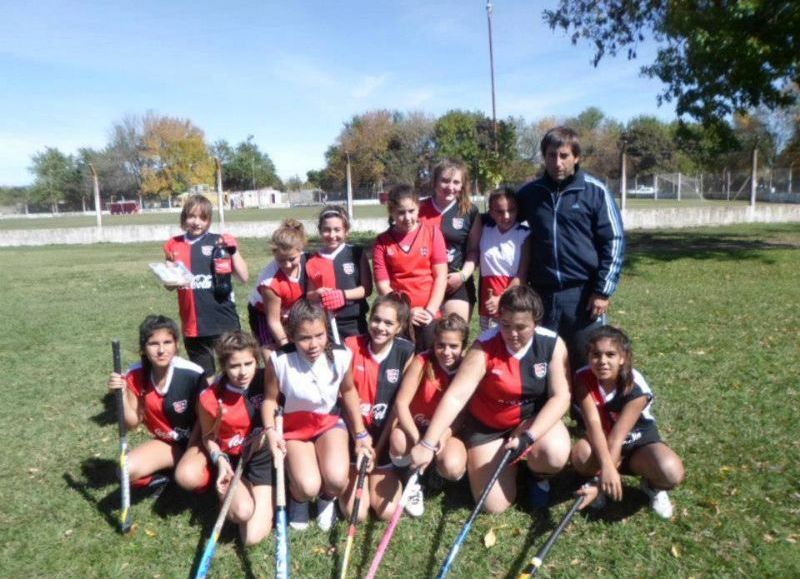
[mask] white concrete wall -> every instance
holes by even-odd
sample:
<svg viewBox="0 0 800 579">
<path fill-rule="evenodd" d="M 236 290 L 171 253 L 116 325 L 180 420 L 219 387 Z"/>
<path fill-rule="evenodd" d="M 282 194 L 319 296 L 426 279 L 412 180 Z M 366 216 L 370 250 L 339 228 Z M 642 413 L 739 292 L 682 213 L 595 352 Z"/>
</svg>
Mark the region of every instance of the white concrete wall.
<svg viewBox="0 0 800 579">
<path fill-rule="evenodd" d="M 774 205 L 760 204 L 753 213 L 748 207 L 707 207 L 644 209 L 627 210 L 623 217 L 625 230 L 682 228 L 726 225 L 744 223 L 765 223 L 800 222 L 800 205 Z M 0 247 L 31 246 L 58 244 L 88 244 L 101 242 L 128 243 L 163 241 L 181 232 L 175 225 L 132 225 L 103 227 L 102 232 L 93 227 L 0 231 Z M 267 238 L 279 226 L 279 221 L 263 222 L 227 222 L 226 231 L 240 238 Z M 360 232 L 370 231 L 382 233 L 388 226 L 387 218 L 354 219 L 352 230 Z M 316 234 L 316 220 L 302 220 L 307 232 Z"/>
</svg>

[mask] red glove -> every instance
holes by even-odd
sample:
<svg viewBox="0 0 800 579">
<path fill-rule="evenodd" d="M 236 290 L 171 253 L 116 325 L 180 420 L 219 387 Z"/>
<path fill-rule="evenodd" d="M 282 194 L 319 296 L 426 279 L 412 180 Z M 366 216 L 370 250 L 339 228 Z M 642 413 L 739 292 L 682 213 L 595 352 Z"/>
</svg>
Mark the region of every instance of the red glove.
<svg viewBox="0 0 800 579">
<path fill-rule="evenodd" d="M 321 301 L 325 310 L 332 311 L 340 308 L 345 305 L 345 300 L 344 291 L 339 289 L 333 289 L 335 290 L 330 290 L 321 295 Z"/>
</svg>

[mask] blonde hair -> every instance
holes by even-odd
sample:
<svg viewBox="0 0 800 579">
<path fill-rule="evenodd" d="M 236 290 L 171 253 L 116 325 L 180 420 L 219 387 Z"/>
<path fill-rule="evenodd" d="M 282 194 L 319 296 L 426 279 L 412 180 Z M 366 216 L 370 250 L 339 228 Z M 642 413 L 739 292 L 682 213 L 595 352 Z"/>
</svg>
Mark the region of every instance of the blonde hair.
<svg viewBox="0 0 800 579">
<path fill-rule="evenodd" d="M 469 171 L 465 163 L 457 159 L 445 158 L 435 166 L 432 177 L 431 185 L 433 194 L 435 199 L 436 186 L 439 180 L 445 172 L 452 170 L 459 170 L 462 183 L 462 187 L 458 196 L 458 204 L 459 214 L 465 215 L 469 212 L 471 205 L 471 192 Z"/>
<path fill-rule="evenodd" d="M 292 218 L 288 218 L 283 221 L 278 229 L 272 234 L 270 245 L 272 253 L 287 253 L 293 250 L 301 251 L 305 248 L 307 241 L 307 237 L 302 223 Z"/>
</svg>

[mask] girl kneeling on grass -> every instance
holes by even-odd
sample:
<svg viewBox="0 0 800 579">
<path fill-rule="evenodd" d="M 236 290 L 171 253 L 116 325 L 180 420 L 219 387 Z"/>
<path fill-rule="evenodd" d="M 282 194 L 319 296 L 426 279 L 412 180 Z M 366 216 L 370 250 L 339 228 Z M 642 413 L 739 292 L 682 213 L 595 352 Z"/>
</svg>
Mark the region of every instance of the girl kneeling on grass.
<svg viewBox="0 0 800 579">
<path fill-rule="evenodd" d="M 193 475 L 197 477 L 210 476 L 209 463 L 216 467 L 216 490 L 221 503 L 225 498 L 239 460 L 247 460 L 240 482 L 236 488 L 228 515 L 228 519 L 238 524 L 241 540 L 246 545 L 254 545 L 266 538 L 271 530 L 273 517 L 272 474 L 272 462 L 270 450 L 253 436 L 261 425 L 260 407 L 263 396 L 264 371 L 258 368 L 259 344 L 250 334 L 237 330 L 223 334 L 215 346 L 219 365 L 223 372 L 212 385 L 201 393 L 198 406 L 198 414 L 205 452 L 193 453 L 191 468 L 187 464 L 187 478 Z"/>
<path fill-rule="evenodd" d="M 161 315 L 149 315 L 139 327 L 139 338 L 141 361 L 132 365 L 124 376 L 113 372 L 108 380 L 108 388 L 112 391 L 122 389 L 125 421 L 128 428 L 132 429 L 143 423 L 154 438 L 144 443 L 130 452 L 127 459 L 132 486 L 136 488 L 165 483 L 168 479 L 162 476 L 152 477 L 157 471 L 174 468 L 179 463 L 191 439 L 194 446 L 198 445 L 198 435 L 193 430 L 195 423 L 195 408 L 198 395 L 207 384 L 203 368 L 178 356 L 179 332 L 177 325 L 172 319 Z"/>
<path fill-rule="evenodd" d="M 373 305 L 369 321 L 369 334 L 348 338 L 345 343 L 353 357 L 352 366 L 353 379 L 358 395 L 362 419 L 375 444 L 377 468 L 369 475 L 360 506 L 359 518 L 365 518 L 370 506 L 380 519 L 389 520 L 394 512 L 401 495 L 401 483 L 400 474 L 391 463 L 388 450 L 394 403 L 404 372 L 414 356 L 414 344 L 400 336 L 409 325 L 410 311 L 407 298 L 399 293 L 391 292 L 377 298 Z M 348 492 L 344 494 L 340 503 L 344 512 L 352 513 L 358 461 L 351 468 Z"/>
<path fill-rule="evenodd" d="M 526 437 L 531 441 L 526 462 L 533 478 L 529 488 L 534 506 L 545 507 L 549 500 L 549 485 L 545 478 L 561 471 L 569 457 L 570 442 L 568 432 L 561 419 L 569 407 L 569 364 L 565 344 L 555 333 L 537 325 L 543 314 L 542 301 L 527 285 L 508 288 L 499 301 L 500 326 L 482 334 L 470 349 L 433 415 L 425 434 L 411 450 L 412 468 L 425 468 L 433 460 L 443 434 L 467 405 L 469 411 L 461 428 L 468 451 L 468 475 L 473 498 L 480 496 L 507 450 L 515 450 Z M 487 497 L 484 508 L 491 513 L 502 513 L 516 500 L 516 465 L 511 465 L 502 471 Z"/>
<path fill-rule="evenodd" d="M 460 365 L 468 339 L 469 327 L 459 314 L 451 313 L 435 321 L 433 350 L 416 356 L 406 372 L 395 405 L 399 426 L 391 432 L 391 460 L 398 466 L 407 466 L 410 461 L 409 451 L 424 435 L 436 408 Z M 467 453 L 463 442 L 454 436 L 452 428 L 447 428 L 437 443 L 436 470 L 445 480 L 459 480 L 466 471 Z M 405 512 L 417 517 L 425 513 L 421 486 L 419 491 L 410 497 Z"/>
<path fill-rule="evenodd" d="M 290 309 L 286 329 L 292 343 L 270 355 L 264 392 L 265 396 L 262 414 L 271 450 L 275 456 L 280 452 L 286 455 L 291 497 L 289 512 L 290 526 L 299 530 L 308 528 L 308 501 L 317 498 L 317 523 L 322 530 L 329 530 L 336 518 L 335 500 L 347 487 L 349 460 L 347 427 L 340 416 L 340 403 L 344 408 L 346 418 L 353 431 L 357 456 L 364 454 L 371 460 L 373 455 L 371 439 L 361 419 L 358 396 L 354 387 L 350 365 L 352 356 L 346 348 L 334 345 L 329 341 L 325 310 L 303 298 Z M 283 437 L 274 428 L 275 413 L 281 396 L 283 400 Z"/>
<path fill-rule="evenodd" d="M 571 453 L 572 463 L 578 473 L 586 476 L 599 475 L 598 487 L 588 487 L 579 491 L 592 500 L 600 490 L 602 494 L 593 506 L 601 508 L 606 494 L 616 501 L 622 500 L 621 472 L 642 476 L 642 490 L 649 496 L 653 510 L 662 518 L 670 519 L 674 510 L 666 491 L 682 483 L 685 468 L 676 453 L 661 441 L 651 409 L 653 393 L 642 375 L 633 368 L 633 355 L 629 338 L 623 331 L 610 326 L 603 326 L 590 336 L 588 348 L 588 366 L 581 369 L 575 375 L 574 391 L 586 429 L 586 437 L 577 442 Z"/>
</svg>

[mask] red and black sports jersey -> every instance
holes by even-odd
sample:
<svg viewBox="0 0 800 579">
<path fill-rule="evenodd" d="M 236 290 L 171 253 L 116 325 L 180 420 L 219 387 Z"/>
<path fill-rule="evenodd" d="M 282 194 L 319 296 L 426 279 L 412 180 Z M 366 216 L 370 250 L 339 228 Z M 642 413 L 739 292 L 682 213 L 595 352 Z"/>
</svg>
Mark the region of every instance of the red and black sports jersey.
<svg viewBox="0 0 800 579">
<path fill-rule="evenodd" d="M 239 320 L 235 306 L 233 292 L 221 302 L 215 298 L 213 284 L 212 253 L 218 239 L 222 237 L 227 247 L 238 247 L 235 238 L 226 234 L 222 236 L 214 233 L 206 233 L 195 239 L 187 239 L 185 235 L 173 237 L 164 244 L 165 258 L 170 261 L 183 263 L 193 276 L 191 284 L 188 288 L 181 288 L 177 290 L 183 333 L 185 337 L 197 337 L 214 336 L 240 328 Z"/>
<path fill-rule="evenodd" d="M 262 425 L 260 408 L 264 398 L 264 370 L 259 368 L 248 388 L 243 391 L 228 385 L 224 375 L 220 376 L 214 384 L 202 391 L 199 397 L 199 403 L 206 412 L 214 419 L 216 434 L 215 440 L 220 447 L 221 451 L 231 455 L 239 455 L 242 451 L 242 445 L 250 433 L 256 428 Z M 220 399 L 224 410 L 222 417 L 217 427 L 216 423 L 220 410 Z"/>
<path fill-rule="evenodd" d="M 261 271 L 254 290 L 250 293 L 249 302 L 260 312 L 265 312 L 264 298 L 261 293 L 262 287 L 270 289 L 279 298 L 282 318 L 288 315 L 288 312 L 294 304 L 305 295 L 307 287 L 307 279 L 305 271 L 306 254 L 302 254 L 300 265 L 300 272 L 297 278 L 292 278 L 286 275 L 280 268 L 277 262 L 273 260 Z"/>
<path fill-rule="evenodd" d="M 382 269 L 377 253 L 381 254 L 386 277 L 390 282 L 392 290 L 405 294 L 409 297 L 412 307 L 427 307 L 433 288 L 433 266 L 439 263 L 444 263 L 444 255 L 441 262 L 436 260 L 435 249 L 435 237 L 442 235 L 433 225 L 421 224 L 413 233 L 413 240 L 407 250 L 402 247 L 395 231 L 390 229 L 379 236 L 376 241 L 374 250 L 375 258 L 375 276 L 377 281 L 382 281 Z M 440 243 L 444 240 L 440 237 Z"/>
<path fill-rule="evenodd" d="M 455 372 L 449 372 L 440 365 L 431 351 L 418 354 L 417 358 L 422 365 L 423 371 L 421 381 L 409 405 L 410 412 L 417 426 L 423 429 L 427 427 Z M 429 374 L 429 366 L 433 372 L 433 378 Z"/>
<path fill-rule="evenodd" d="M 440 210 L 431 196 L 420 203 L 419 216 L 420 221 L 435 224 L 442 232 L 446 242 L 448 253 L 448 272 L 460 271 L 463 267 L 468 248 L 468 240 L 469 234 L 475 220 L 479 214 L 479 209 L 472 203 L 466 214 L 459 212 L 458 200 L 454 200 L 445 208 Z"/>
<path fill-rule="evenodd" d="M 647 397 L 648 401 L 644 409 L 631 429 L 631 433 L 646 430 L 655 426 L 655 419 L 651 412 L 653 393 L 645 379 L 637 370 L 633 370 L 634 383 L 630 391 L 621 395 L 615 390 L 607 392 L 591 371 L 590 367 L 586 366 L 575 372 L 575 385 L 581 384 L 590 395 L 598 410 L 604 432 L 608 435 L 617 421 L 626 404 L 642 396 Z"/>
<path fill-rule="evenodd" d="M 308 278 L 318 288 L 322 287 L 348 290 L 361 286 L 361 262 L 363 251 L 361 247 L 342 244 L 333 253 L 329 254 L 318 252 L 311 256 L 306 263 L 306 271 Z M 351 318 L 366 317 L 368 310 L 367 300 L 363 298 L 358 300 L 347 300 L 344 306 L 336 311 L 336 318 Z"/>
<path fill-rule="evenodd" d="M 514 428 L 526 419 L 535 416 L 549 398 L 548 383 L 549 368 L 558 336 L 553 332 L 537 325 L 532 342 L 515 354 L 510 353 L 498 328 L 490 329 L 478 338 L 486 358 L 486 372 L 469 404 L 469 411 L 474 417 L 487 426 L 499 430 Z"/>
<path fill-rule="evenodd" d="M 370 352 L 368 335 L 348 337 L 345 341 L 345 346 L 353 353 L 352 368 L 353 379 L 361 402 L 361 412 L 365 425 L 376 444 L 381 433 L 386 418 L 395 400 L 403 375 L 406 364 L 414 354 L 414 345 L 409 341 L 396 336 L 387 354 L 379 359 Z"/>
<path fill-rule="evenodd" d="M 146 374 L 141 362 L 131 365 L 126 374 L 127 387 L 136 395 L 143 410 L 143 422 L 150 433 L 155 437 L 164 441 L 186 443 L 196 420 L 196 405 L 198 394 L 207 384 L 202 367 L 176 356 L 171 363 L 165 383 L 164 392 L 159 392 L 154 388 L 151 376 Z"/>
</svg>

